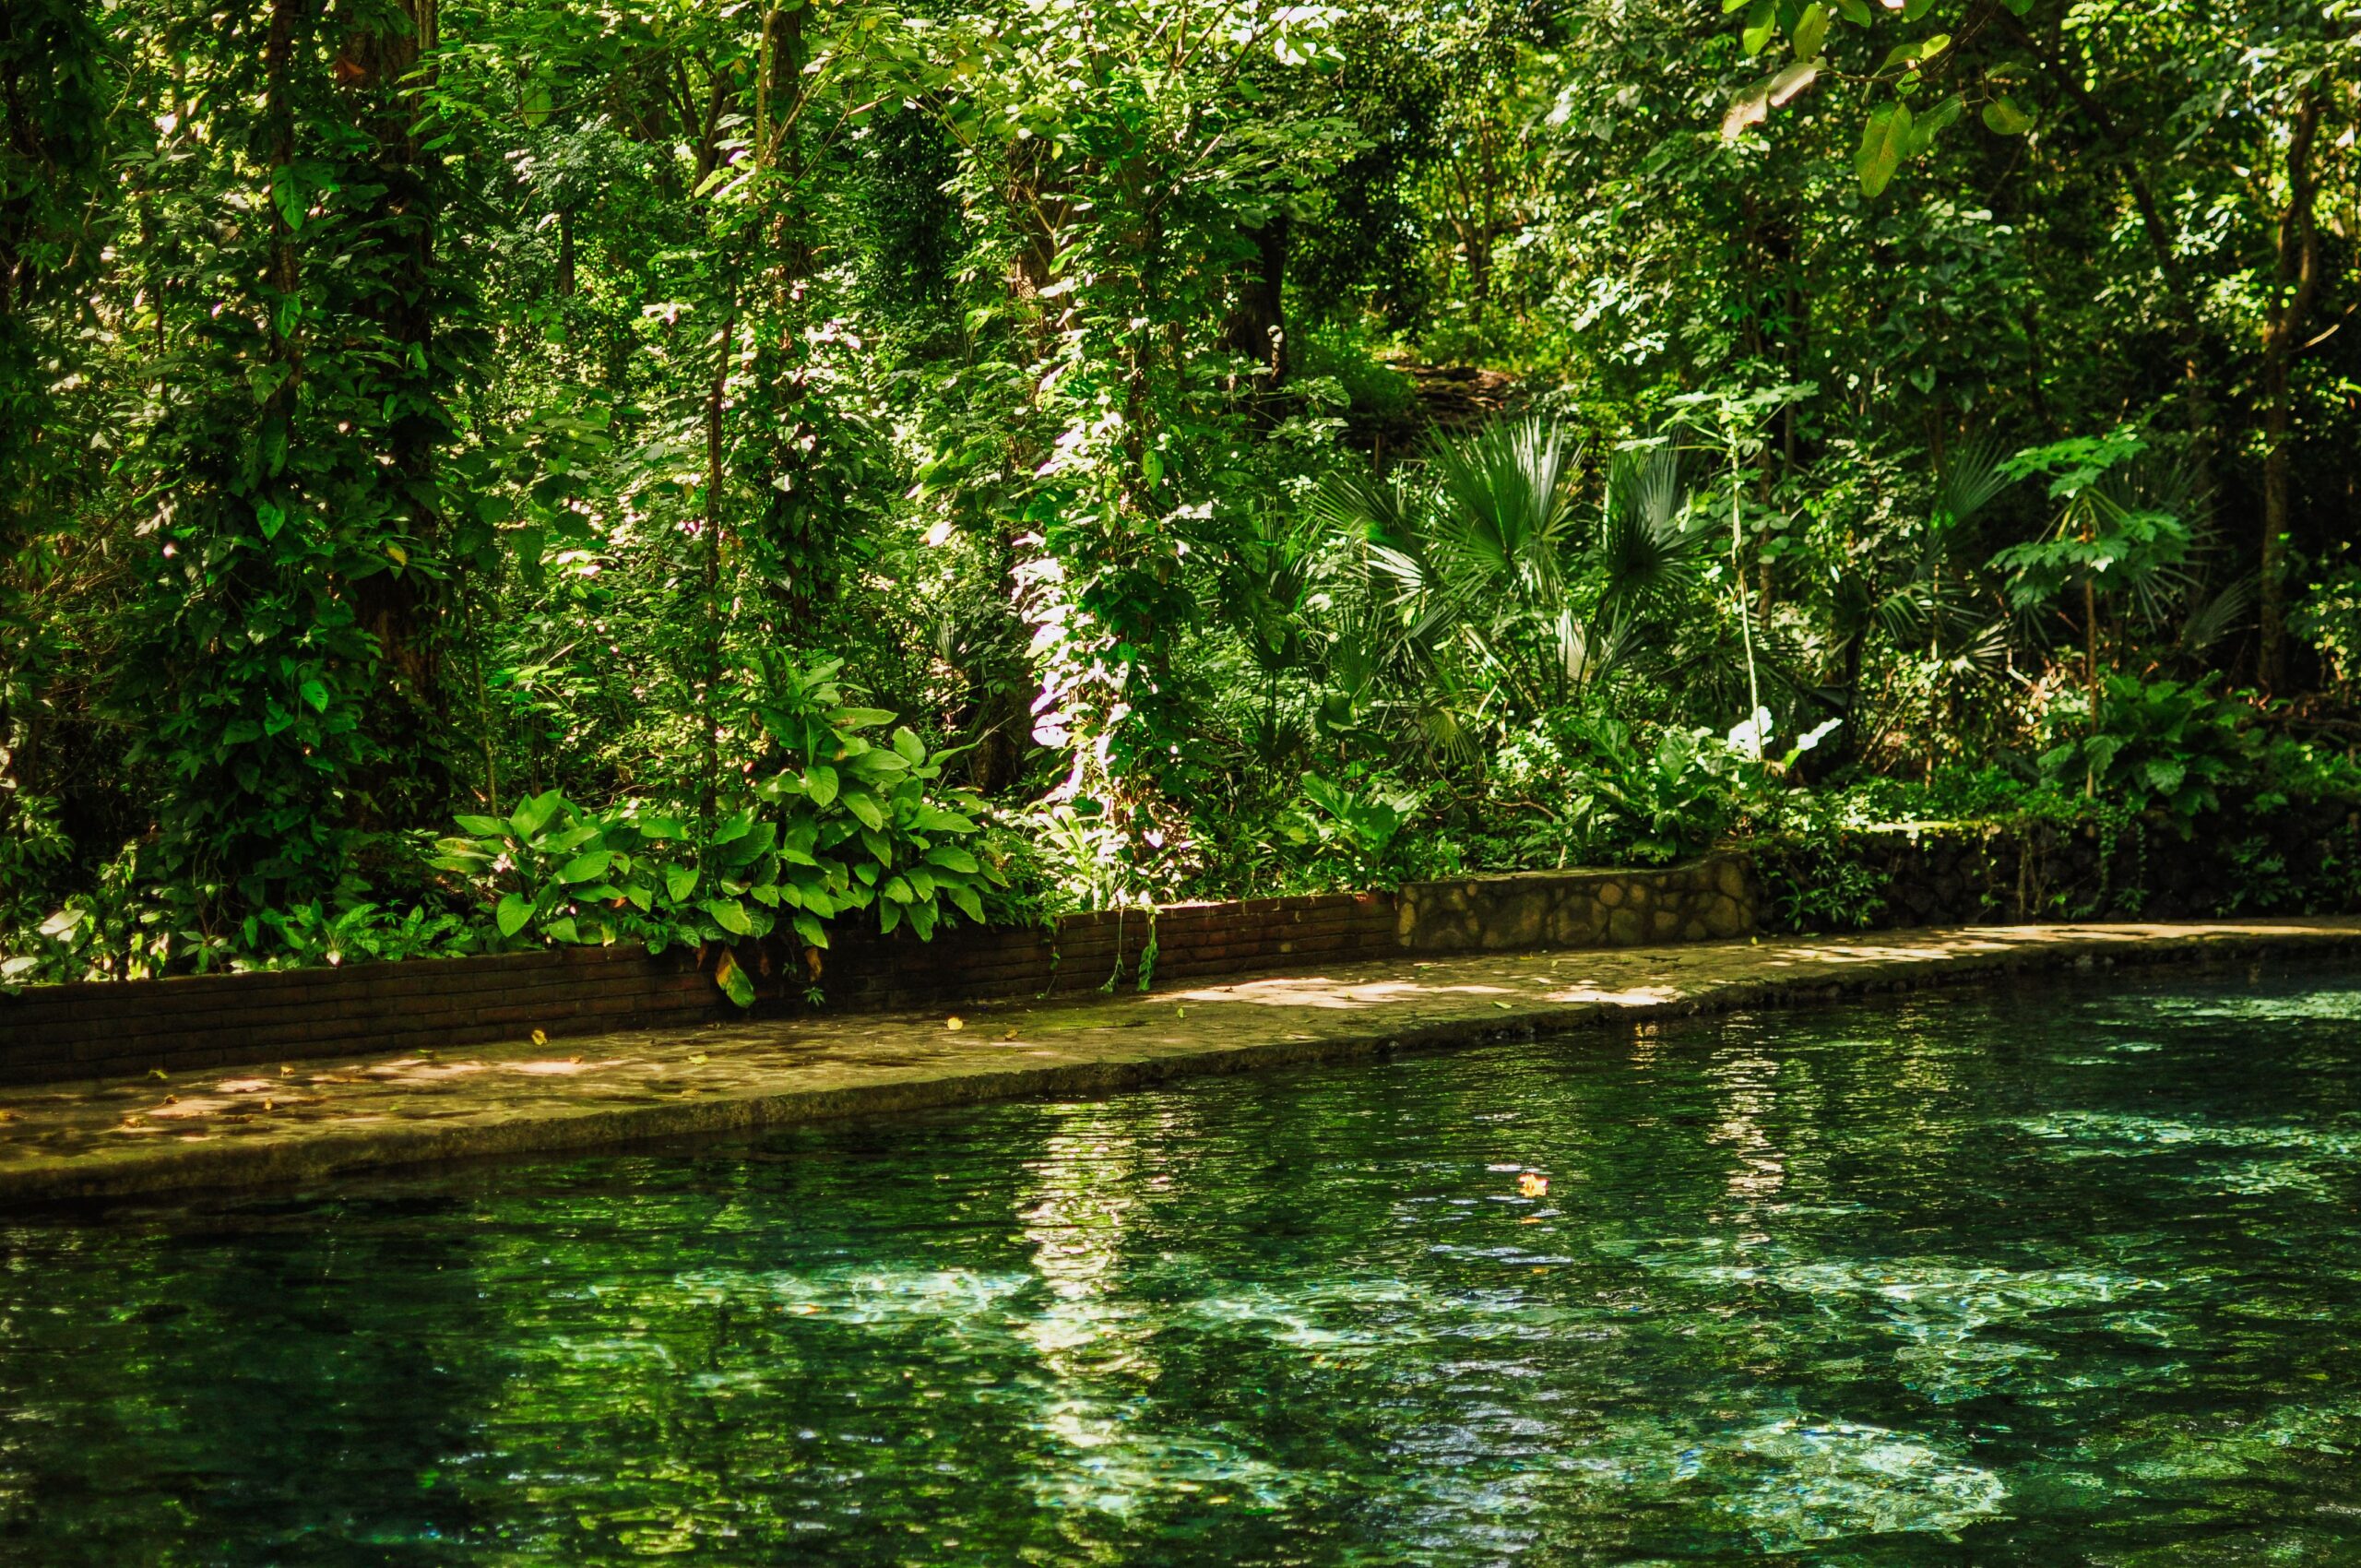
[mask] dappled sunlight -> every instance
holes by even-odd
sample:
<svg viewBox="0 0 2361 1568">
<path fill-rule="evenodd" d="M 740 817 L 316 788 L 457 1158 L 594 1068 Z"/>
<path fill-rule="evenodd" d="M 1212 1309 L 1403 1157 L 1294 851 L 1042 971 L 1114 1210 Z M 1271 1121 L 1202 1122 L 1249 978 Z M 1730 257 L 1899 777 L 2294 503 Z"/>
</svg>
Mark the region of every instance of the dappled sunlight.
<svg viewBox="0 0 2361 1568">
<path fill-rule="evenodd" d="M 1452 997 L 1492 997 L 1517 994 L 1513 988 L 1489 982 L 1445 984 L 1398 979 L 1356 981 L 1313 976 L 1276 978 L 1169 993 L 1170 999 L 1183 1004 L 1240 1003 L 1256 1005 L 1342 1009 L 1363 1008 L 1429 998 Z"/>
<path fill-rule="evenodd" d="M 637 1031 L 475 1048 L 457 1060 L 417 1047 L 382 1057 L 0 1092 L 0 1195 L 187 1186 L 180 1160 L 208 1159 L 207 1182 L 242 1181 L 239 1148 L 259 1149 L 255 1169 L 280 1180 L 289 1146 L 321 1146 L 322 1162 L 397 1163 L 411 1130 L 426 1156 L 529 1147 L 582 1114 L 611 1116 L 613 1139 L 682 1131 L 679 1109 L 763 1107 L 761 1115 L 796 1118 L 876 1104 L 983 1099 L 1039 1090 L 1041 1071 L 1088 1074 L 1088 1093 L 1123 1086 L 1140 1063 L 1214 1062 L 1239 1051 L 1322 1050 L 1411 1032 L 1433 1043 L 1563 1025 L 1577 1017 L 1715 1009 L 1924 979 L 2087 967 L 2163 943 L 2175 955 L 2355 939 L 2361 921 L 2253 920 L 2233 922 L 1961 927 L 1838 937 L 1703 943 L 1652 948 L 1586 947 L 1345 964 L 1154 993 L 1013 1008 L 969 1007 L 956 1031 L 942 1016 L 814 1016 L 742 1023 L 726 1031 Z M 1755 1107 L 1734 1104 L 1722 1119 L 1738 1157 L 1726 1191 L 1734 1203 L 1776 1204 L 1788 1175 L 1776 1148 L 1749 1130 L 1763 1121 Z"/>
<path fill-rule="evenodd" d="M 1578 985 L 1547 992 L 1540 999 L 1555 1004 L 1594 1004 L 1615 1007 L 1643 1008 L 1665 1004 L 1678 1000 L 1683 994 L 1679 988 L 1667 985 L 1632 986 L 1613 990 Z"/>
</svg>

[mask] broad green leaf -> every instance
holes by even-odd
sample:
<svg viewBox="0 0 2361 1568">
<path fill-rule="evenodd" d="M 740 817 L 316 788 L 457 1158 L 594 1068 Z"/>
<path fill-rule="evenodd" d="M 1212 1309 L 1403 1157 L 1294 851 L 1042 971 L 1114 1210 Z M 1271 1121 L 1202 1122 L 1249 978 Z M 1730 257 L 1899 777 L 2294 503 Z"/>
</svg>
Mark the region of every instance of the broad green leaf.
<svg viewBox="0 0 2361 1568">
<path fill-rule="evenodd" d="M 713 898 L 704 901 L 700 907 L 724 932 L 740 936 L 751 936 L 753 932 L 753 925 L 742 904 L 736 899 Z"/>
<path fill-rule="evenodd" d="M 892 711 L 870 707 L 848 707 L 836 708 L 827 716 L 830 724 L 840 730 L 854 730 L 869 728 L 891 722 L 896 716 Z"/>
<path fill-rule="evenodd" d="M 544 923 L 541 929 L 544 935 L 553 941 L 567 944 L 578 944 L 584 940 L 577 928 L 575 921 L 571 917 L 563 917 Z"/>
<path fill-rule="evenodd" d="M 615 856 L 604 848 L 587 851 L 567 861 L 557 873 L 559 880 L 568 884 L 584 883 L 604 874 Z"/>
<path fill-rule="evenodd" d="M 949 845 L 940 845 L 928 849 L 925 858 L 929 862 L 950 871 L 965 873 L 974 873 L 979 870 L 979 863 L 975 856 L 964 848 Z"/>
<path fill-rule="evenodd" d="M 1915 117 L 1904 153 L 1906 161 L 1923 155 L 1941 131 L 1956 121 L 1964 111 L 1963 100 L 1957 95 L 1952 95 L 1940 101 L 1933 109 Z"/>
<path fill-rule="evenodd" d="M 480 837 L 504 837 L 509 831 L 509 825 L 503 819 L 479 814 L 457 814 L 455 819 L 456 823 L 463 831 Z"/>
<path fill-rule="evenodd" d="M 636 818 L 636 825 L 643 835 L 649 839 L 679 839 L 684 836 L 683 825 L 677 819 L 669 815 L 652 814 Z"/>
<path fill-rule="evenodd" d="M 510 827 L 519 838 L 529 839 L 539 833 L 554 816 L 564 803 L 562 792 L 551 790 L 530 800 L 518 807 L 509 819 Z"/>
<path fill-rule="evenodd" d="M 736 961 L 732 953 L 725 946 L 718 962 L 715 977 L 717 983 L 730 1000 L 742 1008 L 751 1007 L 757 997 L 752 980 Z"/>
<path fill-rule="evenodd" d="M 495 922 L 503 938 L 514 937 L 530 920 L 533 912 L 531 903 L 520 895 L 511 891 L 501 898 L 495 912 Z"/>
<path fill-rule="evenodd" d="M 1750 57 L 1761 53 L 1777 30 L 1777 9 L 1774 0 L 1753 0 L 1747 12 L 1741 30 L 1742 53 Z"/>
<path fill-rule="evenodd" d="M 1981 114 L 1984 125 L 1996 135 L 2017 136 L 2028 132 L 2035 125 L 2034 119 L 2014 102 L 2011 98 L 2005 94 L 1983 105 Z"/>
<path fill-rule="evenodd" d="M 573 826 L 536 840 L 532 847 L 551 856 L 566 854 L 598 839 L 601 831 L 596 824 L 577 823 Z"/>
<path fill-rule="evenodd" d="M 1897 100 L 1881 103 L 1872 110 L 1864 126 L 1861 143 L 1856 158 L 1856 169 L 1864 196 L 1873 198 L 1880 195 L 1890 182 L 1900 162 L 1910 135 L 1911 114 L 1907 105 Z"/>
<path fill-rule="evenodd" d="M 815 805 L 824 808 L 835 802 L 839 792 L 839 779 L 836 768 L 824 765 L 815 765 L 806 771 L 803 781 L 806 794 Z"/>
<path fill-rule="evenodd" d="M 331 698 L 326 686 L 320 681 L 314 679 L 303 682 L 299 688 L 301 696 L 317 713 L 325 713 L 329 706 Z"/>
<path fill-rule="evenodd" d="M 676 904 L 685 900 L 695 886 L 699 879 L 699 873 L 694 868 L 681 866 L 667 867 L 664 873 L 667 893 L 670 901 Z"/>
<path fill-rule="evenodd" d="M 967 816 L 930 805 L 920 806 L 912 817 L 911 826 L 916 831 L 928 832 L 968 833 L 975 830 L 976 824 Z"/>
<path fill-rule="evenodd" d="M 1793 55 L 1797 63 L 1814 61 L 1821 53 L 1831 20 L 1831 12 L 1822 5 L 1814 2 L 1804 7 L 1790 35 Z"/>
<path fill-rule="evenodd" d="M 943 890 L 946 897 L 970 920 L 978 923 L 983 923 L 984 914 L 980 899 L 974 887 L 962 884 L 945 884 Z"/>
<path fill-rule="evenodd" d="M 872 831 L 882 830 L 885 822 L 884 814 L 878 802 L 870 795 L 858 791 L 848 791 L 840 797 L 842 803 L 857 819 Z"/>
<path fill-rule="evenodd" d="M 924 761 L 925 750 L 922 741 L 908 726 L 902 726 L 894 731 L 891 741 L 894 753 L 908 765 L 916 766 Z"/>
<path fill-rule="evenodd" d="M 1872 25 L 1872 15 L 1866 0 L 1833 0 L 1836 11 L 1849 23 L 1858 28 L 1866 29 Z"/>
</svg>

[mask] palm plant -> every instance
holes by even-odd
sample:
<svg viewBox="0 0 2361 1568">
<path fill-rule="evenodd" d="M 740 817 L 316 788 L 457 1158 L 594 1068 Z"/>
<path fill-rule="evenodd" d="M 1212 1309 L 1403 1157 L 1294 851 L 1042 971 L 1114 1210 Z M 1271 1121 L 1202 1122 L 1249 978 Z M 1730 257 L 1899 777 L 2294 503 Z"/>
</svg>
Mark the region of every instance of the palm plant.
<svg viewBox="0 0 2361 1568">
<path fill-rule="evenodd" d="M 1439 446 L 1417 470 L 1385 479 L 1335 482 L 1319 494 L 1314 515 L 1360 546 L 1359 576 L 1339 595 L 1343 610 L 1327 654 L 1332 683 L 1355 692 L 1361 711 L 1389 710 L 1400 732 L 1427 751 L 1463 752 L 1472 735 L 1543 715 L 1582 695 L 1627 652 L 1636 628 L 1693 578 L 1706 534 L 1693 525 L 1678 453 L 1667 445 L 1619 452 L 1608 462 L 1600 506 L 1587 513 L 1576 504 L 1581 448 L 1560 427 L 1536 417 L 1503 422 Z"/>
</svg>

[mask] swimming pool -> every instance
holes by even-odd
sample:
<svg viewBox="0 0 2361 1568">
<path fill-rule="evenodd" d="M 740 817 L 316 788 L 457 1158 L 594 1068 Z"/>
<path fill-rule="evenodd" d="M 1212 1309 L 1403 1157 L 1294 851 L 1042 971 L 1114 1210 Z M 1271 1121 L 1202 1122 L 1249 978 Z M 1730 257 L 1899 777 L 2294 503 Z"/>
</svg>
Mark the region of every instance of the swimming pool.
<svg viewBox="0 0 2361 1568">
<path fill-rule="evenodd" d="M 1008 1105 L 607 1157 L 488 1165 L 190 1206 L 0 1217 L 0 1561 L 61 1564 L 1141 1563 L 2215 1562 L 2361 1560 L 2361 980 L 2315 968 L 2264 976 L 1945 994 L 1220 1080 L 1084 1103 Z"/>
</svg>

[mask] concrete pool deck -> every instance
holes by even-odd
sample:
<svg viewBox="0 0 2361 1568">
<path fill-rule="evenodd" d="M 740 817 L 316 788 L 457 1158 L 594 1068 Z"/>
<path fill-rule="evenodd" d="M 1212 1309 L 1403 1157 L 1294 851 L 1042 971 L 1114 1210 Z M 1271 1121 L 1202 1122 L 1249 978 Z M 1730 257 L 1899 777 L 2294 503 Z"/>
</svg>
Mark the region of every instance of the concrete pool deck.
<svg viewBox="0 0 2361 1568">
<path fill-rule="evenodd" d="M 778 1019 L 230 1070 L 0 1090 L 0 1203 L 148 1195 L 316 1180 L 349 1171 L 498 1155 L 580 1151 L 639 1141 L 1032 1096 L 1086 1097 L 1198 1075 L 1535 1037 L 1542 1033 L 2048 969 L 2326 954 L 2361 958 L 2361 918 L 1939 928 L 1852 935 L 1391 960 L 1147 993 L 977 1008 L 955 1021 L 941 1013 Z"/>
</svg>

